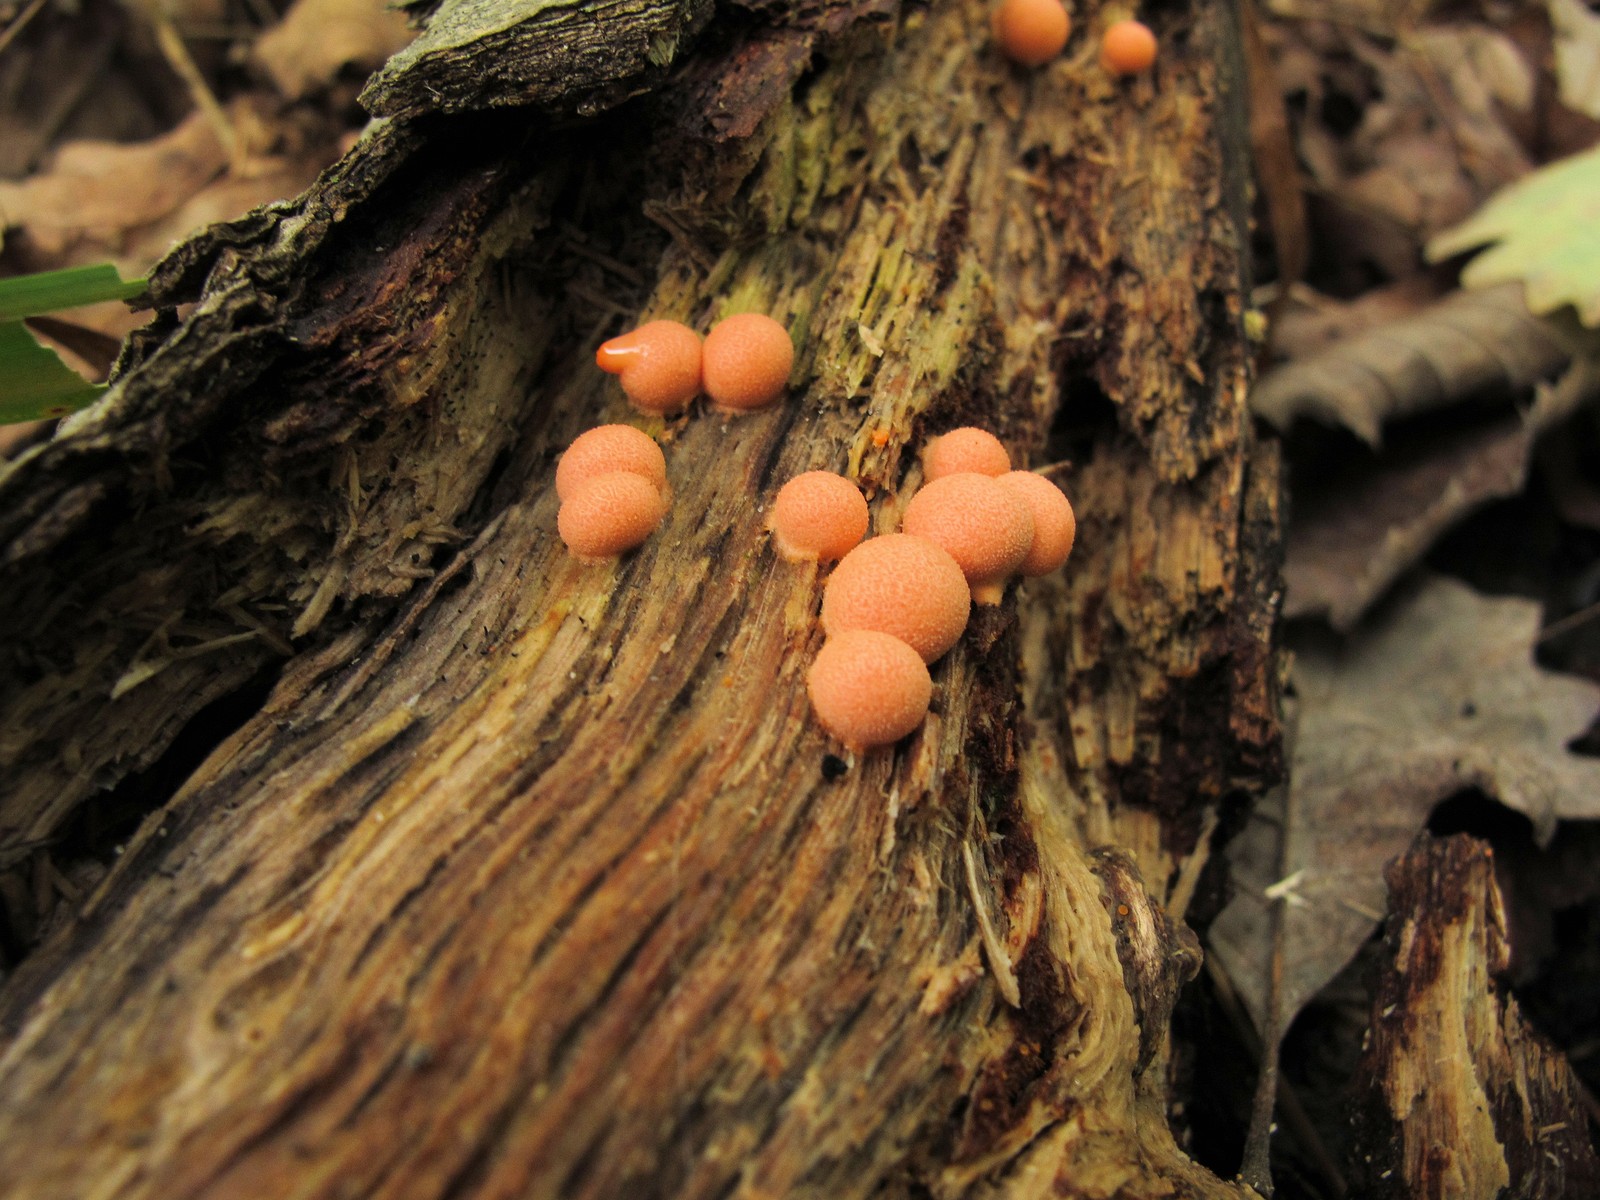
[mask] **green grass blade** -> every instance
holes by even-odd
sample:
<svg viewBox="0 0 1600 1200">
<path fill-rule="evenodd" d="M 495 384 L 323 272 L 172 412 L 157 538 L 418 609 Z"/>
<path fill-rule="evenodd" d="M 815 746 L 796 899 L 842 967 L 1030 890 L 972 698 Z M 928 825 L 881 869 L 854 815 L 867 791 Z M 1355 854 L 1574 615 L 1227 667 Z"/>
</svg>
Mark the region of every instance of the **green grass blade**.
<svg viewBox="0 0 1600 1200">
<path fill-rule="evenodd" d="M 0 425 L 66 415 L 89 405 L 104 391 L 104 387 L 88 383 L 65 365 L 53 351 L 37 342 L 20 321 L 0 322 Z"/>
<path fill-rule="evenodd" d="M 0 321 L 10 321 L 109 300 L 131 298 L 144 290 L 146 283 L 143 279 L 122 280 L 112 264 L 95 265 L 0 279 Z"/>
</svg>

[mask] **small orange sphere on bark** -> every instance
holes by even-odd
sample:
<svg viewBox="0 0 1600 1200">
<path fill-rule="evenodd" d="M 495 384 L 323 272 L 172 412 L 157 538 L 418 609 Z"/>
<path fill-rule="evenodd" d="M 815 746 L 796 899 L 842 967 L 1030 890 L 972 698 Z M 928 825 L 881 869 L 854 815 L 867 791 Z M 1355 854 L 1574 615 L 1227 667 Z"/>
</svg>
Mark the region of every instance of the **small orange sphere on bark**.
<svg viewBox="0 0 1600 1200">
<path fill-rule="evenodd" d="M 1019 566 L 1019 572 L 1026 577 L 1036 577 L 1048 574 L 1062 566 L 1070 555 L 1075 539 L 1075 516 L 1069 501 L 1060 488 L 1044 476 L 1028 471 L 1015 471 L 999 476 L 996 481 L 1009 490 L 1031 510 L 1034 527 L 1034 537 L 1028 554 Z"/>
<path fill-rule="evenodd" d="M 1100 60 L 1104 69 L 1115 75 L 1131 75 L 1147 70 L 1154 64 L 1157 53 L 1157 38 L 1147 26 L 1137 20 L 1125 20 L 1114 23 L 1107 28 L 1102 38 Z"/>
<path fill-rule="evenodd" d="M 994 37 L 1004 53 L 1014 61 L 1026 66 L 1038 67 L 1060 54 L 1068 39 L 1071 24 L 1069 15 L 1059 0 L 1002 0 L 992 12 L 991 26 Z"/>
<path fill-rule="evenodd" d="M 1033 516 L 1026 505 L 992 477 L 971 473 L 959 473 L 934 480 L 915 494 L 905 512 L 902 527 L 905 533 L 934 542 L 948 552 L 958 563 L 971 588 L 973 602 L 980 604 L 999 604 L 1006 579 L 1016 571 L 1027 556 L 1034 537 Z"/>
<path fill-rule="evenodd" d="M 718 409 L 731 412 L 746 412 L 768 406 L 784 392 L 793 363 L 794 347 L 788 331 L 775 320 L 762 314 L 744 313 L 727 318 L 712 328 L 705 341 L 702 359 L 702 379 L 705 392 Z"/>
<path fill-rule="evenodd" d="M 596 363 L 603 370 L 617 375 L 624 392 L 636 408 L 657 415 L 671 414 L 685 408 L 701 389 L 702 345 L 699 335 L 681 323 L 658 319 L 604 343 L 596 351 Z"/>
<path fill-rule="evenodd" d="M 925 480 L 929 481 L 952 474 L 967 472 L 997 477 L 1011 470 L 1011 461 L 1005 448 L 993 434 L 975 427 L 960 427 L 930 440 L 921 452 Z"/>
<path fill-rule="evenodd" d="M 840 475 L 824 471 L 809 471 L 790 479 L 778 492 L 769 521 L 778 553 L 788 561 L 833 561 L 841 558 L 862 541 L 868 529 L 869 517 L 866 501 L 854 483 Z"/>
<path fill-rule="evenodd" d="M 648 479 L 628 471 L 618 471 L 595 476 L 579 484 L 558 511 L 558 532 L 570 552 L 581 561 L 598 562 L 618 555 L 643 543 L 659 524 L 665 512 L 665 503 L 660 493 Z"/>
<path fill-rule="evenodd" d="M 960 639 L 970 612 L 970 592 L 959 565 L 947 552 L 929 541 L 904 534 L 892 534 L 868 539 L 847 554 L 834 569 L 825 586 L 821 614 L 823 628 L 831 638 L 851 629 L 866 629 L 891 635 L 911 646 L 928 663 L 935 661 Z"/>
<path fill-rule="evenodd" d="M 893 743 L 916 729 L 928 712 L 933 686 L 927 667 L 915 650 L 891 635 L 867 630 L 852 630 L 830 637 L 808 671 L 807 686 L 813 709 L 820 723 L 832 736 L 854 749 Z"/>
<path fill-rule="evenodd" d="M 647 479 L 661 492 L 667 487 L 665 461 L 661 449 L 649 435 L 631 426 L 616 424 L 593 427 L 577 437 L 562 455 L 557 466 L 555 481 L 558 496 L 565 501 L 581 483 L 598 475 L 619 471 L 628 471 Z"/>
</svg>

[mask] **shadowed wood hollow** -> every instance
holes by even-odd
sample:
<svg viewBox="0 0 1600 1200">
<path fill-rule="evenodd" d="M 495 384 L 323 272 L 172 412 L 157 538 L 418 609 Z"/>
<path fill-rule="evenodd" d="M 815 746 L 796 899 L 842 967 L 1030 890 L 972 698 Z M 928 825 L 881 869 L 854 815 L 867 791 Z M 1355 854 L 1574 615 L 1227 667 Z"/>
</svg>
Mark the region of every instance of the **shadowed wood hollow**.
<svg viewBox="0 0 1600 1200">
<path fill-rule="evenodd" d="M 455 70 L 451 116 L 427 114 L 392 64 L 380 97 L 393 115 L 301 199 L 201 235 L 156 273 L 157 323 L 128 349 L 110 399 L 0 479 L 1 603 L 21 647 L 6 660 L 0 867 L 25 872 L 65 839 L 100 788 L 148 795 L 150 813 L 80 912 L 27 955 L 0 990 L 0 1175 L 26 1196 L 1243 1196 L 1188 1160 L 1167 1131 L 1166 1020 L 1199 951 L 1165 901 L 1192 892 L 1195 840 L 1207 808 L 1276 774 L 1277 460 L 1252 440 L 1244 403 L 1240 118 L 1228 12 L 1209 3 L 1163 14 L 1163 59 L 1151 77 L 1119 83 L 1098 70 L 1090 32 L 1041 72 L 1015 69 L 990 47 L 982 5 L 861 3 L 792 9 L 626 9 L 606 18 L 666 49 L 557 86 L 545 68 L 563 17 L 540 17 L 535 65 L 485 102 L 471 48 L 410 58 L 420 94 Z M 804 696 L 825 570 L 778 560 L 762 513 L 786 478 L 813 468 L 847 472 L 868 491 L 875 533 L 897 529 L 925 438 L 964 423 L 993 429 L 1028 465 L 1054 467 L 1079 514 L 1078 548 L 1063 575 L 1014 586 L 934 669 L 934 709 L 918 734 L 837 766 Z M 744 309 L 782 320 L 798 347 L 789 399 L 755 415 L 639 419 L 592 360 L 598 342 L 648 317 L 708 325 Z M 658 533 L 614 565 L 578 565 L 556 539 L 555 456 L 584 428 L 620 419 L 648 428 L 664 446 L 673 503 Z M 140 775 L 211 700 L 271 686 L 171 795 Z"/>
</svg>

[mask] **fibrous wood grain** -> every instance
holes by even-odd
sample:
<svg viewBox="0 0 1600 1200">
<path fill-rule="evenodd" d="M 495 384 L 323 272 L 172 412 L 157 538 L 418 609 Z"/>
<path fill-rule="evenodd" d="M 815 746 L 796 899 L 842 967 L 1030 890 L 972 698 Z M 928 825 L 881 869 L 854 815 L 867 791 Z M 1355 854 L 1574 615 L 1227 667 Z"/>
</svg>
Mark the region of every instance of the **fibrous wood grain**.
<svg viewBox="0 0 1600 1200">
<path fill-rule="evenodd" d="M 1531 1029 L 1502 982 L 1510 957 L 1505 914 L 1489 847 L 1461 835 L 1439 842 L 1425 837 L 1387 871 L 1392 913 L 1385 937 L 1385 966 L 1374 995 L 1371 1030 L 1359 1070 L 1355 1194 L 1374 1197 L 1549 1198 L 1600 1194 L 1600 1173 L 1579 1082 L 1564 1057 Z"/>
<path fill-rule="evenodd" d="M 1166 1127 L 1165 1025 L 1196 948 L 1159 903 L 1208 803 L 1275 771 L 1276 460 L 1250 441 L 1240 317 L 1242 175 L 1221 148 L 1232 108 L 1227 13 L 1206 4 L 1166 18 L 1161 72 L 1124 86 L 1097 72 L 1090 47 L 1035 75 L 994 56 L 980 4 L 747 15 L 706 35 L 655 94 L 600 116 L 467 113 L 384 125 L 301 201 L 217 232 L 174 257 L 154 284 L 159 301 L 201 296 L 130 349 L 110 404 L 13 469 L 5 520 L 7 609 L 72 585 L 65 627 L 27 625 L 34 675 L 13 703 L 40 718 L 7 752 L 12 854 L 42 852 L 94 783 L 158 755 L 207 687 L 230 689 L 291 648 L 269 698 L 142 827 L 77 920 L 34 953 L 0 992 L 0 1174 L 35 1196 L 1241 1195 L 1182 1156 Z M 925 435 L 968 421 L 994 428 L 1025 456 L 1071 454 L 1081 550 L 1064 580 L 1021 588 L 936 668 L 936 708 L 919 735 L 837 767 L 804 699 L 821 579 L 770 554 L 760 509 L 789 474 L 824 466 L 860 479 L 887 531 L 919 480 L 914 453 Z M 596 342 L 642 314 L 707 323 L 747 307 L 788 323 L 799 350 L 789 402 L 732 422 L 707 413 L 660 425 L 674 504 L 658 535 L 615 566 L 579 567 L 555 539 L 554 456 L 578 431 L 629 415 L 591 359 Z M 219 613 L 267 630 L 209 649 L 187 623 Z M 108 586 L 119 579 L 149 611 L 136 621 Z M 85 648 L 75 668 L 54 661 L 69 637 Z"/>
</svg>

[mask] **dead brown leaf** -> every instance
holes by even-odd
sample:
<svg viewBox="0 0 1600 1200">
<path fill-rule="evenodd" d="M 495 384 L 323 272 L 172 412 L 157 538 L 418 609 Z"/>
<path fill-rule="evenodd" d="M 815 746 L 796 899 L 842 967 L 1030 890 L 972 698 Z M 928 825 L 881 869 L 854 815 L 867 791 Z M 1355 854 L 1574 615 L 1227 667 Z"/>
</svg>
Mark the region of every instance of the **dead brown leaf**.
<svg viewBox="0 0 1600 1200">
<path fill-rule="evenodd" d="M 1419 273 L 1370 290 L 1352 300 L 1342 301 L 1322 294 L 1304 284 L 1293 286 L 1285 295 L 1282 303 L 1274 306 L 1270 334 L 1270 347 L 1276 359 L 1292 361 L 1331 349 L 1340 342 L 1371 329 L 1384 328 L 1414 317 L 1441 298 L 1442 292 L 1434 273 Z"/>
<path fill-rule="evenodd" d="M 246 98 L 230 106 L 231 121 L 248 153 L 231 166 L 210 122 L 195 112 L 168 133 L 143 143 L 75 142 L 61 147 L 47 170 L 19 183 L 0 182 L 0 226 L 29 269 L 42 270 L 110 260 L 127 276 L 143 275 L 179 240 L 205 225 L 238 217 L 256 206 L 299 193 L 338 154 L 338 145 L 275 121 Z M 115 302 L 79 310 L 72 320 L 90 329 L 119 339 L 145 319 Z M 283 153 L 265 152 L 280 143 Z"/>
<path fill-rule="evenodd" d="M 258 39 L 251 58 L 273 81 L 280 93 L 295 100 L 330 84 L 343 69 L 352 66 L 364 74 L 379 66 L 414 37 L 405 18 L 384 0 L 297 0 L 281 22 Z"/>
<path fill-rule="evenodd" d="M 1297 701 L 1289 787 L 1273 812 L 1264 805 L 1228 851 L 1237 893 L 1211 929 L 1211 944 L 1260 1029 L 1284 1030 L 1308 1000 L 1341 970 L 1381 920 L 1385 904 L 1383 865 L 1405 850 L 1436 804 L 1462 790 L 1477 789 L 1529 817 L 1542 843 L 1560 820 L 1600 819 L 1600 762 L 1568 754 L 1565 744 L 1587 727 L 1600 707 L 1600 687 L 1581 679 L 1545 672 L 1530 661 L 1540 619 L 1539 605 L 1520 599 L 1488 598 L 1446 578 L 1424 576 L 1388 607 L 1370 629 L 1346 641 L 1322 637 L 1297 644 L 1293 678 Z M 1282 957 L 1278 1000 L 1269 1013 L 1274 918 Z"/>
<path fill-rule="evenodd" d="M 1548 11 L 1554 35 L 1555 69 L 1558 93 L 1563 104 L 1574 111 L 1592 118 L 1600 118 L 1600 16 L 1592 12 L 1578 0 L 1549 0 Z"/>
<path fill-rule="evenodd" d="M 1384 422 L 1453 404 L 1493 390 L 1516 393 L 1563 370 L 1572 359 L 1572 347 L 1556 326 L 1528 314 L 1518 285 L 1469 293 L 1456 293 L 1411 319 L 1369 331 L 1314 356 L 1282 366 L 1265 376 L 1250 393 L 1252 411 L 1285 431 L 1301 416 L 1349 430 L 1371 445 L 1378 446 Z"/>
<path fill-rule="evenodd" d="M 1534 405 L 1527 412 L 1462 430 L 1413 432 L 1378 457 L 1297 490 L 1285 569 L 1285 616 L 1324 615 L 1335 630 L 1348 631 L 1400 576 L 1423 557 L 1441 535 L 1462 518 L 1489 501 L 1522 492 L 1534 443 L 1538 435 L 1564 421 L 1600 389 L 1600 377 L 1591 360 L 1580 359 L 1558 385 L 1540 385 Z"/>
<path fill-rule="evenodd" d="M 45 170 L 20 183 L 0 183 L 0 222 L 8 229 L 23 231 L 31 254 L 53 265 L 106 257 L 122 259 L 129 232 L 166 217 L 223 172 L 228 160 L 211 127 L 201 114 L 192 114 L 170 132 L 147 142 L 132 144 L 91 141 L 68 143 L 58 150 Z"/>
</svg>

